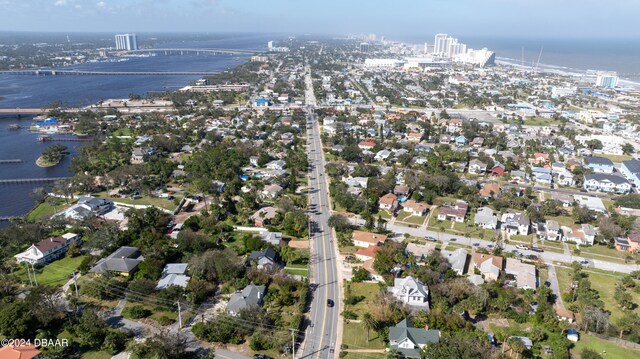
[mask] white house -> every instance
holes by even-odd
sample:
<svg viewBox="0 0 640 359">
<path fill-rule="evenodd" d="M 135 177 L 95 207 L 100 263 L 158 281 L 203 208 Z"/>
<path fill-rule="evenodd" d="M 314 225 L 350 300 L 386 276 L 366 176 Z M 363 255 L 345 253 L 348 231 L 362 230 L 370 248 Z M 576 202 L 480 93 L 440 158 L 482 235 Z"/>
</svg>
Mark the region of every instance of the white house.
<svg viewBox="0 0 640 359">
<path fill-rule="evenodd" d="M 590 174 L 585 174 L 583 184 L 583 188 L 590 191 L 614 192 L 616 193 L 623 194 L 628 193 L 631 189 L 631 184 L 624 178 L 620 176 L 602 173 L 594 173 Z"/>
<path fill-rule="evenodd" d="M 42 265 L 54 260 L 64 255 L 68 251 L 69 247 L 72 243 L 80 243 L 80 235 L 72 233 L 66 233 L 61 236 L 48 238 L 30 246 L 28 249 L 14 256 L 18 263 L 26 262 L 26 263 Z"/>
<path fill-rule="evenodd" d="M 397 299 L 404 304 L 412 306 L 423 307 L 429 309 L 428 295 L 429 293 L 428 287 L 418 280 L 410 276 L 405 278 L 395 278 L 393 287 L 388 287 L 388 291 Z"/>
</svg>

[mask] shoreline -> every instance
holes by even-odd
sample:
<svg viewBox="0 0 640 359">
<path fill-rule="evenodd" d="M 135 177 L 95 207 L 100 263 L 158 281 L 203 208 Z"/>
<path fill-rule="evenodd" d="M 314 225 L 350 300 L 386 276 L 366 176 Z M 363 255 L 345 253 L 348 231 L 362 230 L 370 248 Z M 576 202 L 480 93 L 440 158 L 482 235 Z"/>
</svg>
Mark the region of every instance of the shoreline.
<svg viewBox="0 0 640 359">
<path fill-rule="evenodd" d="M 45 163 L 42 157 L 43 156 L 39 156 L 37 160 L 35 162 L 36 165 L 41 168 L 48 168 L 53 167 L 61 163 L 64 158 L 63 156 L 59 161 L 58 161 L 55 163 Z"/>
</svg>

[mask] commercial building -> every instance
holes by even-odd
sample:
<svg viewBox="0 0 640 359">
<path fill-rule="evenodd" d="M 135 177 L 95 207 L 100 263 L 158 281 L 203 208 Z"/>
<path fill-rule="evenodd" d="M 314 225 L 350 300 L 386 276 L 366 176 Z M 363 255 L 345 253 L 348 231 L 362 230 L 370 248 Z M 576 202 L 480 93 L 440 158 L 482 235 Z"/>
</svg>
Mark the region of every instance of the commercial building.
<svg viewBox="0 0 640 359">
<path fill-rule="evenodd" d="M 116 50 L 125 50 L 127 51 L 138 50 L 138 43 L 136 34 L 130 34 L 119 34 L 115 35 Z"/>
<path fill-rule="evenodd" d="M 597 87 L 606 88 L 614 88 L 617 86 L 619 78 L 618 77 L 617 73 L 613 72 L 598 72 L 596 80 L 596 85 Z"/>
<path fill-rule="evenodd" d="M 370 47 L 369 43 L 363 42 L 361 43 L 360 44 L 360 52 L 363 53 L 368 53 L 370 48 Z"/>
</svg>

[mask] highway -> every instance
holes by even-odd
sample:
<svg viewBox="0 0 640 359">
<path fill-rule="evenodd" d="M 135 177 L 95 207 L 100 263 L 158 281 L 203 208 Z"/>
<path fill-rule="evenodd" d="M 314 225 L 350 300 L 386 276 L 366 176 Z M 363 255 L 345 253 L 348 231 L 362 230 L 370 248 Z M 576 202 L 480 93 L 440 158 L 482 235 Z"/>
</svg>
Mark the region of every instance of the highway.
<svg viewBox="0 0 640 359">
<path fill-rule="evenodd" d="M 307 140 L 310 170 L 309 175 L 309 181 L 310 249 L 311 253 L 310 274 L 310 282 L 312 286 L 312 300 L 310 305 L 309 322 L 299 358 L 330 358 L 337 357 L 338 317 L 342 303 L 339 297 L 340 292 L 335 241 L 328 223 L 330 212 L 329 194 L 327 178 L 324 174 L 324 160 L 321 141 L 319 124 L 314 112 L 315 98 L 311 84 L 310 72 L 307 68 Z"/>
</svg>

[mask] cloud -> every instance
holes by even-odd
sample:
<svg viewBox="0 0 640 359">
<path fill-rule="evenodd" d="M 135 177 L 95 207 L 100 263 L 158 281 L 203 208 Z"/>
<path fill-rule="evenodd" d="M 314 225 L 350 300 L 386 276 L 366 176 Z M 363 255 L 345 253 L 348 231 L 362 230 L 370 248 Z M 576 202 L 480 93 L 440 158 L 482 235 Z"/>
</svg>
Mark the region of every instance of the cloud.
<svg viewBox="0 0 640 359">
<path fill-rule="evenodd" d="M 68 2 L 67 0 L 57 0 L 56 2 L 55 0 L 54 6 L 65 6 L 69 3 Z"/>
<path fill-rule="evenodd" d="M 103 1 L 101 1 L 97 3 L 97 6 L 100 8 L 104 8 L 106 5 L 107 4 Z"/>
</svg>

